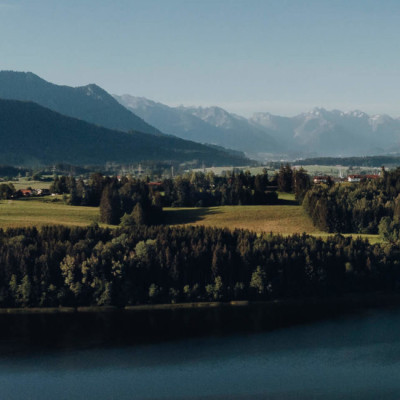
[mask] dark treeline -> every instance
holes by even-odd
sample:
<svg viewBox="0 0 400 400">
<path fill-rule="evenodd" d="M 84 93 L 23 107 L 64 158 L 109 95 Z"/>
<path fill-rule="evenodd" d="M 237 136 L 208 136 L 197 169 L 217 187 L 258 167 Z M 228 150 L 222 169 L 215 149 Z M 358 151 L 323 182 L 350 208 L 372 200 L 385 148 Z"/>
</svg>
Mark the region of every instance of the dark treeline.
<svg viewBox="0 0 400 400">
<path fill-rule="evenodd" d="M 378 233 L 380 223 L 383 218 L 388 218 L 395 221 L 400 219 L 400 168 L 389 172 L 384 171 L 381 179 L 361 181 L 360 183 L 349 185 L 334 185 L 330 187 L 323 185 L 315 185 L 312 189 L 308 191 L 304 198 L 303 205 L 312 218 L 315 225 L 321 229 L 331 232 L 339 232 Z"/>
<path fill-rule="evenodd" d="M 301 203 L 306 193 L 311 187 L 311 181 L 309 176 L 303 168 L 297 169 L 291 168 L 290 164 L 282 165 L 281 163 L 279 171 L 276 177 L 278 190 L 282 192 L 294 193 L 296 199 Z"/>
<path fill-rule="evenodd" d="M 160 226 L 102 229 L 94 225 L 86 228 L 70 228 L 57 226 L 45 227 L 39 231 L 34 228 L 0 230 L 0 307 L 117 305 L 121 306 L 138 304 L 195 301 L 225 301 L 237 299 L 266 300 L 337 294 L 352 292 L 395 291 L 400 288 L 399 247 L 390 244 L 372 245 L 361 239 L 354 240 L 337 235 L 324 240 L 302 234 L 288 237 L 261 235 L 242 230 L 233 231 L 200 227 L 172 228 Z"/>
<path fill-rule="evenodd" d="M 0 183 L 0 200 L 10 199 L 14 196 L 15 196 L 17 192 L 13 184 L 11 183 Z"/>
<path fill-rule="evenodd" d="M 118 224 L 122 221 L 123 225 L 146 224 L 152 224 L 161 222 L 161 208 L 160 193 L 155 191 L 148 185 L 146 181 L 125 177 L 118 179 L 115 177 L 104 176 L 99 173 L 94 173 L 86 183 L 81 179 L 76 179 L 71 176 L 67 177 L 63 176 L 55 178 L 50 188 L 51 192 L 63 194 L 69 193 L 68 202 L 70 205 L 93 206 L 95 207 L 100 206 L 100 221 L 109 224 Z"/>
<path fill-rule="evenodd" d="M 19 168 L 8 165 L 0 165 L 0 177 L 16 177 L 19 175 L 25 175 L 27 171 L 28 172 L 31 170 L 24 168 Z"/>
<path fill-rule="evenodd" d="M 181 207 L 201 207 L 231 205 L 253 205 L 276 204 L 278 200 L 277 192 L 268 190 L 270 185 L 267 172 L 265 169 L 262 174 L 252 175 L 248 172 L 228 172 L 221 176 L 217 176 L 213 173 L 194 172 L 177 177 L 174 179 L 166 179 L 161 182 L 161 189 L 165 192 L 162 201 L 164 206 Z"/>
<path fill-rule="evenodd" d="M 136 198 L 143 199 L 139 202 L 145 207 L 144 200 L 148 199 L 154 205 L 172 207 L 194 207 L 229 205 L 247 205 L 276 204 L 278 200 L 277 192 L 268 190 L 270 184 L 266 170 L 264 173 L 254 176 L 249 173 L 237 172 L 229 172 L 222 176 L 217 176 L 212 173 L 193 172 L 171 179 L 165 179 L 158 182 L 124 177 L 120 179 L 107 177 L 97 173 L 91 175 L 90 179 L 86 183 L 82 180 L 64 176 L 56 177 L 49 190 L 55 193 L 70 193 L 69 202 L 72 205 L 101 206 L 102 193 L 107 187 L 109 192 L 117 191 L 122 203 L 129 203 L 128 207 L 122 206 L 122 214 L 127 211 L 137 203 Z M 132 198 L 133 202 L 128 199 Z M 115 200 L 115 204 L 119 201 Z"/>
<path fill-rule="evenodd" d="M 194 172 L 184 174 L 173 179 L 166 179 L 156 182 L 128 177 L 119 178 L 104 176 L 99 173 L 92 174 L 89 180 L 76 179 L 72 176 L 63 176 L 55 178 L 50 188 L 51 193 L 69 194 L 68 203 L 72 205 L 91 206 L 100 206 L 101 221 L 110 224 L 137 224 L 144 219 L 145 223 L 161 223 L 161 207 L 205 207 L 231 205 L 265 205 L 278 203 L 278 197 L 276 189 L 288 192 L 294 192 L 298 200 L 302 201 L 304 195 L 310 186 L 310 179 L 305 170 L 292 170 L 289 165 L 282 166 L 278 174 L 270 181 L 266 169 L 260 174 L 252 175 L 248 172 L 228 172 L 221 176 L 217 176 L 213 173 Z"/>
<path fill-rule="evenodd" d="M 152 202 L 165 207 L 204 207 L 230 205 L 254 205 L 277 204 L 278 200 L 276 189 L 287 192 L 294 192 L 300 201 L 310 186 L 310 178 L 303 169 L 296 171 L 288 165 L 281 167 L 279 173 L 270 180 L 265 169 L 262 174 L 252 175 L 248 172 L 228 172 L 221 176 L 217 176 L 213 173 L 193 172 L 184 174 L 171 179 L 166 179 L 156 182 L 125 177 L 119 180 L 115 178 L 106 177 L 98 173 L 91 175 L 89 181 L 85 182 L 81 179 L 63 176 L 55 178 L 50 190 L 56 193 L 70 193 L 69 203 L 73 205 L 80 205 L 99 206 L 103 189 L 112 182 L 119 190 L 123 187 L 130 196 L 135 196 L 135 191 L 138 191 L 140 196 L 145 197 L 149 196 Z"/>
</svg>

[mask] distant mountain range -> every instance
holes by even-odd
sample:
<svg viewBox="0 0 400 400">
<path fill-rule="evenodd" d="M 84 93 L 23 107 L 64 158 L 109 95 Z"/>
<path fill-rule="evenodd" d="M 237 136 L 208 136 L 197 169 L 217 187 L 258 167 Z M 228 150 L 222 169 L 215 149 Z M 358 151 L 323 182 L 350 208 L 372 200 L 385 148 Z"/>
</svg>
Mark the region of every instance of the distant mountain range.
<svg viewBox="0 0 400 400">
<path fill-rule="evenodd" d="M 101 165 L 107 162 L 128 163 L 150 160 L 159 161 L 178 161 L 182 162 L 196 160 L 203 162 L 207 165 L 243 165 L 250 161 L 239 155 L 231 154 L 223 150 L 210 147 L 168 135 L 156 135 L 139 132 L 124 132 L 105 128 L 77 119 L 65 116 L 34 103 L 0 99 L 0 164 L 31 166 L 64 162 L 76 165 Z"/>
<path fill-rule="evenodd" d="M 133 130 L 148 133 L 158 134 L 161 132 L 147 123 L 136 115 L 119 104 L 113 97 L 104 90 L 95 84 L 79 87 L 60 86 L 46 81 L 31 72 L 0 71 L 0 98 L 27 101 L 31 101 L 64 115 L 79 119 L 111 129 L 115 129 L 125 131 Z"/>
<path fill-rule="evenodd" d="M 179 137 L 203 143 L 207 143 L 214 144 L 229 148 L 250 152 L 257 152 L 259 148 L 268 149 L 267 152 L 275 152 L 280 150 L 277 142 L 272 136 L 268 134 L 264 128 L 250 123 L 244 118 L 234 114 L 229 113 L 221 108 L 217 107 L 204 108 L 184 107 L 172 107 L 140 97 L 135 97 L 127 95 L 119 96 L 113 96 L 124 106 L 165 133 L 175 135 Z M 243 148 L 243 143 L 251 136 L 251 141 L 246 143 L 246 149 Z"/>
<path fill-rule="evenodd" d="M 111 161 L 119 163 L 127 163 L 152 160 L 156 161 L 187 162 L 195 160 L 206 165 L 243 165 L 249 162 L 242 152 L 229 151 L 217 146 L 207 146 L 163 133 L 143 120 L 118 102 L 102 88 L 94 84 L 76 88 L 52 84 L 30 72 L 0 71 L 0 163 L 29 166 L 63 162 L 74 164 L 87 164 L 98 165 Z"/>
<path fill-rule="evenodd" d="M 244 151 L 251 157 L 262 159 L 268 158 L 316 156 L 356 156 L 380 154 L 400 151 L 400 119 L 395 119 L 385 115 L 370 116 L 360 111 L 343 112 L 336 110 L 330 111 L 320 108 L 316 108 L 310 112 L 291 117 L 276 116 L 269 113 L 257 113 L 247 119 L 228 112 L 218 107 L 171 107 L 140 97 L 125 95 L 114 97 L 123 105 L 154 126 L 164 132 L 203 143 L 211 143 Z"/>
<path fill-rule="evenodd" d="M 269 113 L 256 113 L 249 119 L 230 113 L 220 107 L 172 107 L 144 98 L 127 95 L 113 96 L 95 84 L 75 88 L 52 84 L 30 72 L 0 71 L 0 99 L 30 101 L 62 115 L 54 116 L 35 109 L 42 117 L 48 116 L 48 121 L 39 121 L 34 114 L 32 106 L 14 106 L 22 112 L 29 109 L 31 119 L 48 135 L 51 120 L 54 138 L 58 137 L 62 141 L 65 120 L 58 118 L 64 115 L 87 123 L 86 130 L 93 133 L 95 127 L 90 124 L 120 133 L 129 132 L 136 137 L 136 145 L 124 136 L 114 136 L 115 143 L 104 133 L 104 142 L 108 147 L 92 154 L 99 154 L 98 163 L 105 161 L 128 162 L 130 150 L 133 160 L 171 160 L 190 161 L 190 157 L 203 162 L 221 165 L 223 159 L 229 164 L 247 163 L 242 152 L 246 152 L 248 157 L 261 160 L 274 160 L 324 156 L 337 157 L 379 155 L 400 152 L 400 120 L 384 115 L 368 115 L 360 111 L 344 112 L 336 110 L 330 111 L 320 108 L 292 117 L 275 116 Z M 83 143 L 90 144 L 82 124 L 78 127 L 75 119 L 72 137 L 78 132 L 82 135 L 82 142 L 76 137 L 77 149 L 70 145 L 68 157 L 54 161 L 72 162 L 73 155 Z M 94 160 L 95 156 L 82 154 L 76 160 Z M 21 159 L 15 148 L 9 155 L 9 159 Z M 26 124 L 23 129 L 34 131 L 35 126 Z M 24 113 L 21 117 L 14 113 L 16 119 L 21 118 L 21 123 L 26 122 Z M 1 152 L 5 160 L 7 151 L 2 144 Z M 58 146 L 49 135 L 49 140 L 54 148 Z M 127 139 L 126 148 L 117 147 Z M 39 160 L 36 152 L 29 157 Z M 11 120 L 6 120 L 7 127 L 12 127 Z M 52 157 L 50 151 L 43 161 Z M 10 132 L 0 132 L 1 138 Z M 17 131 L 21 141 L 23 132 Z M 178 138 L 191 141 L 186 143 Z M 110 155 L 107 159 L 106 149 Z M 93 136 L 91 140 L 98 140 Z"/>
</svg>

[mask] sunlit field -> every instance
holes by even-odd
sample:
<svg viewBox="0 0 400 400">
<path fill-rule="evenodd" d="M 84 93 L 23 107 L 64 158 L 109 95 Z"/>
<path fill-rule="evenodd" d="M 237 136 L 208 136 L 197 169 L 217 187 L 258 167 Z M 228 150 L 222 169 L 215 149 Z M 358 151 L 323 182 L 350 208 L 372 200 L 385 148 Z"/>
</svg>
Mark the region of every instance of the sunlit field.
<svg viewBox="0 0 400 400">
<path fill-rule="evenodd" d="M 294 201 L 294 195 L 289 193 L 279 193 L 279 199 L 284 203 L 279 205 L 249 206 L 227 206 L 199 208 L 164 208 L 165 222 L 171 225 L 181 225 L 202 226 L 235 229 L 248 229 L 257 232 L 263 232 L 286 235 L 306 233 L 312 235 L 325 238 L 332 234 L 318 230 L 313 224 L 310 218 L 301 206 Z M 381 241 L 378 235 L 351 234 L 354 238 L 358 237 L 367 238 L 372 244 Z"/>
<path fill-rule="evenodd" d="M 42 226 L 55 224 L 59 225 L 80 226 L 84 226 L 89 225 L 94 222 L 98 222 L 99 218 L 99 209 L 95 207 L 89 207 L 71 206 L 64 204 L 60 197 L 56 198 L 49 196 L 41 198 L 36 198 L 12 200 L 4 200 L 0 201 L 0 228 L 34 226 L 38 227 Z"/>
<path fill-rule="evenodd" d="M 35 189 L 47 189 L 50 187 L 51 183 L 50 181 L 42 181 L 30 180 L 26 178 L 19 178 L 19 179 L 15 181 L 11 181 L 1 182 L 0 183 L 11 183 L 15 188 L 17 190 L 30 188 Z"/>
<path fill-rule="evenodd" d="M 306 215 L 304 210 L 298 206 L 287 206 L 276 205 L 272 206 L 227 206 L 203 208 L 165 208 L 165 219 L 167 224 L 176 225 L 199 225 L 213 227 L 235 229 L 247 229 L 258 232 L 271 232 L 285 235 L 305 232 L 315 234 L 321 233 L 314 226 L 310 218 Z"/>
<path fill-rule="evenodd" d="M 194 208 L 164 208 L 164 223 L 173 226 L 202 226 L 233 229 L 247 229 L 252 231 L 286 235 L 306 233 L 316 236 L 326 237 L 330 234 L 319 230 L 315 227 L 303 208 L 295 203 L 293 194 L 279 193 L 279 197 L 283 204 L 277 205 L 253 206 L 229 206 Z M 72 226 L 86 226 L 99 221 L 99 207 L 91 207 L 71 206 L 63 203 L 62 196 L 48 196 L 44 197 L 0 201 L 0 228 L 35 226 L 39 227 L 52 224 Z M 378 235 L 364 235 L 354 234 L 350 236 L 366 238 L 373 243 L 380 241 Z"/>
</svg>

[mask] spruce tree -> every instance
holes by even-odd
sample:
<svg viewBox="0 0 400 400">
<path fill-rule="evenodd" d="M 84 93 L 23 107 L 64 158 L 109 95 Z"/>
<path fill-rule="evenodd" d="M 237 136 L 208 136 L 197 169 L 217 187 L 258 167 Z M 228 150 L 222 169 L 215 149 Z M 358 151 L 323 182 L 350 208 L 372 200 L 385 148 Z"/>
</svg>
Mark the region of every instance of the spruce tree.
<svg viewBox="0 0 400 400">
<path fill-rule="evenodd" d="M 121 215 L 121 211 L 119 194 L 117 189 L 113 183 L 106 185 L 102 193 L 100 204 L 100 220 L 101 222 L 114 225 L 119 224 Z"/>
</svg>

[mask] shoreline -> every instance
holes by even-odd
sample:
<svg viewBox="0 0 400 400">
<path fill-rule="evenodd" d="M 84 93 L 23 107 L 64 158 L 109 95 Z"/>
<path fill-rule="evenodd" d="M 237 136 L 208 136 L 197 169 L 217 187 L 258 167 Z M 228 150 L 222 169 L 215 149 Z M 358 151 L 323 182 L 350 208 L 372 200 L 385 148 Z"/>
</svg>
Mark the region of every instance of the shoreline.
<svg viewBox="0 0 400 400">
<path fill-rule="evenodd" d="M 132 305 L 122 307 L 112 306 L 89 306 L 67 307 L 32 307 L 10 308 L 0 308 L 0 315 L 25 314 L 63 314 L 86 313 L 119 313 L 139 311 L 164 311 L 199 309 L 262 307 L 272 311 L 276 309 L 284 309 L 288 310 L 300 307 L 310 307 L 315 308 L 337 306 L 339 311 L 344 307 L 348 307 L 346 311 L 368 308 L 397 306 L 400 305 L 400 293 L 352 293 L 336 296 L 302 298 L 295 298 L 279 300 L 262 301 L 237 300 L 226 302 L 199 302 L 150 304 Z"/>
<path fill-rule="evenodd" d="M 225 302 L 165 304 L 131 306 L 127 308 L 103 307 L 12 309 L 0 309 L 0 321 L 4 327 L 0 340 L 0 356 L 12 356 L 48 352 L 54 352 L 109 347 L 134 346 L 207 337 L 228 337 L 234 335 L 256 334 L 338 319 L 356 319 L 370 312 L 400 312 L 400 294 L 387 294 L 377 293 L 363 295 L 349 295 L 338 297 L 323 298 L 293 299 L 281 301 L 257 302 Z"/>
</svg>

